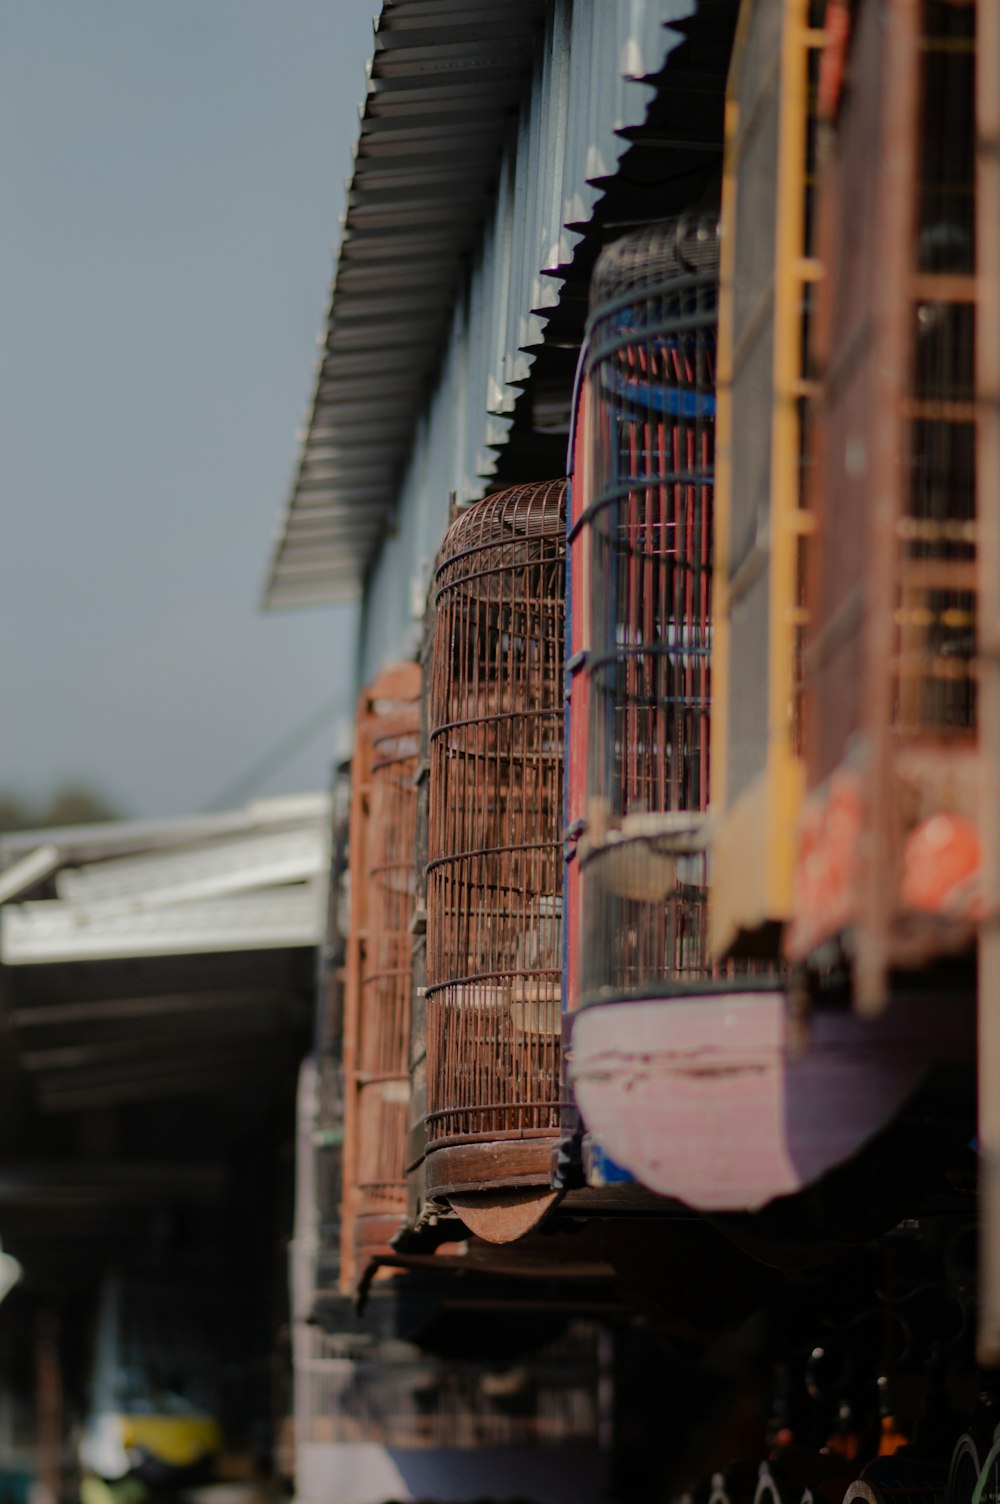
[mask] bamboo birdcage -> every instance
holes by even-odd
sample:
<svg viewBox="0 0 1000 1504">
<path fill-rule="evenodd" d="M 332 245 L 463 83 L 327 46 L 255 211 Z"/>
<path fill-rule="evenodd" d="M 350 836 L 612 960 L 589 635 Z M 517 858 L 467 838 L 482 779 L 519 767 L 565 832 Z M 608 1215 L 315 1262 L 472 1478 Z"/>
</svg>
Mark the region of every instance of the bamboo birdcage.
<svg viewBox="0 0 1000 1504">
<path fill-rule="evenodd" d="M 890 969 L 923 964 L 970 941 L 978 905 L 979 805 L 975 767 L 978 711 L 978 602 L 975 339 L 977 312 L 974 122 L 977 4 L 892 0 L 885 13 L 866 0 L 853 16 L 846 89 L 828 102 L 830 143 L 817 189 L 822 258 L 835 272 L 823 282 L 815 341 L 822 378 L 811 407 L 817 436 L 810 499 L 816 526 L 807 575 L 810 627 L 803 663 L 808 782 L 799 905 L 788 943 L 792 956 L 804 959 L 837 928 L 853 931 L 858 1002 L 868 1012 L 883 1006 Z M 848 809 L 855 834 L 845 856 L 832 824 Z"/>
<path fill-rule="evenodd" d="M 432 588 L 431 669 L 426 685 L 429 768 L 427 903 L 427 1154 L 443 1163 L 442 1150 L 462 1150 L 460 1169 L 435 1176 L 437 1184 L 510 1184 L 503 1162 L 476 1158 L 477 1147 L 534 1143 L 533 1173 L 520 1155 L 516 1180 L 547 1180 L 548 1141 L 558 1135 L 560 1096 L 564 598 L 565 594 L 565 482 L 561 480 L 509 489 L 473 505 L 451 525 L 439 554 Z"/>
<path fill-rule="evenodd" d="M 587 723 L 587 750 L 570 762 L 570 826 L 582 836 L 577 847 L 583 901 L 572 964 L 571 1007 L 584 995 L 629 994 L 652 985 L 703 978 L 707 973 L 705 820 L 708 806 L 716 327 L 718 274 L 718 228 L 713 218 L 666 221 L 630 235 L 605 250 L 594 272 L 585 367 L 585 455 L 578 454 L 571 545 L 574 615 L 571 724 Z"/>
<path fill-rule="evenodd" d="M 419 667 L 406 663 L 384 673 L 363 693 L 358 711 L 353 776 L 350 864 L 352 895 L 344 1040 L 345 1099 L 345 1163 L 342 1286 L 350 1290 L 370 1255 L 381 1248 L 406 1215 L 405 1150 L 408 1094 L 408 1055 L 412 965 L 411 923 L 415 880 L 416 773 L 419 755 Z"/>
</svg>

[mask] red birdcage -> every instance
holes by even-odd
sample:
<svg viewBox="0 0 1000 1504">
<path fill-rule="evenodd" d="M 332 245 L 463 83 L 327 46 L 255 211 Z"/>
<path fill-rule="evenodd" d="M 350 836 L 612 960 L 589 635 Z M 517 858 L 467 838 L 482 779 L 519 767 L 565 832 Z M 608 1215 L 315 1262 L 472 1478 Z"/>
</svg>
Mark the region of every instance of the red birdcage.
<svg viewBox="0 0 1000 1504">
<path fill-rule="evenodd" d="M 417 664 L 404 664 L 383 673 L 362 695 L 358 710 L 353 771 L 350 854 L 351 907 L 344 1028 L 345 1121 L 342 1288 L 352 1289 L 370 1256 L 383 1248 L 406 1214 L 405 1147 L 409 1085 L 408 1056 L 412 978 L 412 919 L 415 877 L 416 776 L 419 754 L 419 708 L 420 674 Z"/>
<path fill-rule="evenodd" d="M 541 1187 L 547 1195 L 550 1151 L 559 1131 L 562 943 L 562 826 L 565 482 L 561 480 L 500 492 L 471 507 L 453 523 L 440 550 L 432 589 L 431 664 L 426 690 L 429 767 L 426 1034 L 427 1073 L 426 1182 L 429 1194 L 450 1198 L 514 1187 Z"/>
<path fill-rule="evenodd" d="M 681 220 L 651 226 L 607 248 L 595 269 L 573 489 L 569 824 L 579 839 L 571 884 L 570 1007 L 589 996 L 625 996 L 707 976 L 705 819 L 708 808 L 713 490 L 718 243 L 715 220 Z"/>
</svg>

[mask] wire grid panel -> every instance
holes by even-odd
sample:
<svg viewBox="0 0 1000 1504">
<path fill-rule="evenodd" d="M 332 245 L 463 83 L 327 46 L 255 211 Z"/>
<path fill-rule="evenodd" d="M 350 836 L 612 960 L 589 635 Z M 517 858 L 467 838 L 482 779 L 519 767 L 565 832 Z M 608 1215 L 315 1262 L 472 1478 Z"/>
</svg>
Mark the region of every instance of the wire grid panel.
<svg viewBox="0 0 1000 1504">
<path fill-rule="evenodd" d="M 559 1124 L 561 1004 L 563 691 L 565 568 L 565 480 L 514 488 L 487 498 L 459 517 L 447 533 L 436 566 L 432 603 L 434 614 L 428 712 L 430 768 L 427 886 L 427 1005 L 428 1145 L 550 1134 Z"/>
<path fill-rule="evenodd" d="M 977 6 L 933 0 L 866 2 L 853 14 L 843 93 L 826 97 L 827 134 L 817 201 L 820 247 L 826 268 L 814 329 L 818 382 L 812 404 L 814 455 L 809 496 L 813 516 L 807 575 L 809 632 L 803 661 L 811 826 L 800 851 L 800 920 L 788 938 L 789 955 L 810 955 L 834 928 L 852 928 L 855 1004 L 871 1016 L 886 1006 L 891 968 L 918 966 L 971 942 L 978 849 L 978 799 L 973 765 L 978 720 L 975 324 L 977 309 L 974 118 Z"/>
<path fill-rule="evenodd" d="M 671 221 L 643 230 L 606 249 L 594 273 L 587 357 L 592 493 L 574 528 L 573 551 L 585 558 L 590 640 L 584 671 L 590 726 L 582 868 L 581 980 L 584 992 L 635 990 L 654 982 L 704 977 L 708 973 L 706 859 L 699 834 L 709 795 L 709 749 L 712 549 L 718 242 L 715 220 Z"/>
<path fill-rule="evenodd" d="M 826 219 L 825 259 L 834 267 L 817 336 L 827 377 L 814 410 L 822 440 L 817 446 L 816 497 L 821 524 L 810 572 L 812 631 L 806 666 L 811 784 L 832 773 L 864 719 L 860 687 L 880 666 L 864 659 L 862 588 L 886 628 L 888 684 L 880 691 L 889 728 L 901 748 L 918 740 L 967 739 L 976 721 L 976 640 L 974 141 L 975 5 L 956 6 L 928 0 L 921 6 L 916 121 L 881 120 L 884 74 L 898 65 L 887 51 L 881 14 L 875 6 L 860 7 L 852 50 L 853 87 L 837 118 L 836 155 L 827 171 L 822 209 Z M 895 300 L 904 310 L 893 366 L 901 369 L 896 414 L 885 414 L 877 388 L 887 340 L 878 269 L 887 254 L 879 236 L 880 143 L 915 129 L 914 175 L 907 185 L 905 264 L 894 281 Z M 869 520 L 878 428 L 896 422 L 900 439 L 890 458 L 894 516 L 891 565 L 881 576 L 872 567 Z"/>
<path fill-rule="evenodd" d="M 368 895 L 368 934 L 361 991 L 362 1007 L 359 1035 L 359 1098 L 358 1179 L 363 1212 L 405 1211 L 404 1145 L 407 1126 L 409 1025 L 412 972 L 412 936 L 410 932 L 415 882 L 416 775 L 419 756 L 419 708 L 415 702 L 406 712 L 397 713 L 372 731 L 369 786 Z"/>
<path fill-rule="evenodd" d="M 894 718 L 898 737 L 960 737 L 974 731 L 976 722 L 976 596 L 975 375 L 974 368 L 975 286 L 974 100 L 976 8 L 925 0 L 921 7 L 919 171 L 916 193 L 910 328 L 911 387 L 903 406 L 906 423 L 902 515 L 899 522 L 899 571 L 895 618 L 896 630 Z"/>
</svg>

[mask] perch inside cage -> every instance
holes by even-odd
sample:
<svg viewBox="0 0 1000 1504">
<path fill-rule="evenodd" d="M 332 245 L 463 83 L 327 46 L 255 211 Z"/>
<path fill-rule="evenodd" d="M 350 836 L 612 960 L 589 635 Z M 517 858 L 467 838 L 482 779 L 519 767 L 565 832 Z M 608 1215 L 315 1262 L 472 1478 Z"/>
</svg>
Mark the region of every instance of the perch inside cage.
<svg viewBox="0 0 1000 1504">
<path fill-rule="evenodd" d="M 526 1190 L 547 1198 L 550 1150 L 560 1126 L 564 562 L 565 558 L 565 482 L 517 487 L 487 498 L 460 516 L 447 533 L 435 571 L 427 725 L 430 769 L 427 882 L 427 1186 L 438 1197 Z"/>
<path fill-rule="evenodd" d="M 352 906 L 344 1048 L 345 1072 L 348 1087 L 345 1108 L 345 1183 L 343 1283 L 350 1288 L 371 1256 L 384 1248 L 406 1213 L 404 1161 L 408 1094 L 408 1057 L 413 940 L 410 932 L 415 882 L 416 773 L 419 755 L 419 668 L 407 663 L 385 673 L 364 693 L 359 710 L 354 762 L 351 855 Z"/>
<path fill-rule="evenodd" d="M 712 549 L 718 242 L 715 221 L 681 219 L 646 228 L 607 248 L 594 271 L 586 364 L 586 458 L 580 502 L 572 530 L 573 579 L 586 604 L 586 655 L 574 689 L 570 715 L 588 719 L 587 754 L 575 765 L 570 805 L 587 833 L 579 849 L 582 895 L 579 947 L 579 992 L 604 995 L 707 974 L 705 825 L 708 808 Z"/>
</svg>

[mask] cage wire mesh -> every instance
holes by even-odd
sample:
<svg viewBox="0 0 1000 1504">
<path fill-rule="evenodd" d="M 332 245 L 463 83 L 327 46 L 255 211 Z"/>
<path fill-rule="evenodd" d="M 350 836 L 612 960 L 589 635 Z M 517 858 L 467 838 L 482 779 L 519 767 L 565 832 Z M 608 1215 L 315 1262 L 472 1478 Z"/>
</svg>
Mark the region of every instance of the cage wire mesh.
<svg viewBox="0 0 1000 1504">
<path fill-rule="evenodd" d="M 408 1094 L 408 1044 L 412 941 L 408 928 L 412 912 L 415 869 L 415 776 L 419 751 L 418 713 L 415 705 L 410 714 L 381 729 L 373 739 L 370 789 L 369 936 L 362 990 L 360 1118 L 358 1179 L 366 1211 L 402 1211 L 405 1205 L 403 1154 Z"/>
<path fill-rule="evenodd" d="M 897 65 L 888 51 L 880 10 L 862 7 L 855 22 L 851 58 L 853 86 L 835 117 L 836 155 L 824 189 L 825 258 L 830 265 L 817 363 L 826 373 L 812 408 L 818 434 L 814 503 L 820 517 L 809 570 L 811 642 L 804 663 L 809 710 L 808 755 L 812 785 L 831 775 L 864 719 L 863 687 L 873 674 L 886 674 L 887 721 L 897 748 L 970 741 L 976 722 L 976 521 L 974 332 L 976 323 L 974 109 L 976 6 L 925 0 L 917 12 L 919 72 L 914 118 L 884 118 L 885 78 Z M 905 313 L 901 333 L 886 334 L 879 270 L 887 255 L 879 213 L 880 175 L 871 168 L 873 145 L 887 151 L 894 139 L 913 154 L 913 174 L 905 181 L 906 226 L 897 255 L 901 271 L 893 290 Z M 871 559 L 871 469 L 881 426 L 896 422 L 900 438 L 890 474 L 894 558 L 888 584 Z M 866 657 L 865 613 L 859 607 L 861 591 L 886 626 L 887 664 Z M 880 390 L 880 374 L 887 367 L 902 372 L 888 399 Z"/>
<path fill-rule="evenodd" d="M 834 930 L 851 928 L 856 1002 L 872 1012 L 885 1004 L 891 969 L 918 966 L 971 943 L 982 815 L 975 771 L 979 664 L 976 645 L 978 605 L 975 346 L 977 314 L 974 94 L 977 5 L 927 0 L 889 5 L 861 4 L 853 14 L 843 93 L 825 96 L 826 144 L 818 177 L 817 215 L 823 276 L 813 334 L 817 380 L 811 402 L 814 457 L 807 496 L 815 525 L 808 533 L 808 639 L 803 658 L 806 758 L 811 793 L 799 862 L 797 919 L 785 938 L 789 956 L 809 958 Z M 888 180 L 877 165 L 891 156 L 898 166 Z"/>
<path fill-rule="evenodd" d="M 900 570 L 894 620 L 898 632 L 894 720 L 899 736 L 963 737 L 974 731 L 976 716 L 976 538 L 974 329 L 975 325 L 975 158 L 974 87 L 976 7 L 925 0 L 921 8 L 919 169 L 913 263 L 919 295 L 913 306 L 911 395 L 906 405 L 907 443 L 902 513 L 899 524 Z"/>
<path fill-rule="evenodd" d="M 709 795 L 712 520 L 718 253 L 715 217 L 664 222 L 630 235 L 604 251 L 594 272 L 586 370 L 589 379 L 592 495 L 574 527 L 584 558 L 590 637 L 585 673 L 590 720 L 585 835 L 579 849 L 582 876 L 581 979 L 584 995 L 707 976 L 705 817 Z"/>
<path fill-rule="evenodd" d="M 511 488 L 479 502 L 453 522 L 439 553 L 432 590 L 433 627 L 427 716 L 430 763 L 427 886 L 427 1146 L 547 1135 L 558 1130 L 560 1111 L 563 699 L 565 564 L 565 480 Z"/>
<path fill-rule="evenodd" d="M 354 881 L 364 883 L 365 891 L 354 911 L 364 930 L 361 944 L 353 1077 L 355 1122 L 349 1135 L 353 1144 L 354 1242 L 357 1249 L 368 1242 L 366 1219 L 404 1216 L 406 1203 L 404 1162 L 408 1093 L 408 1056 L 412 975 L 412 938 L 410 932 L 415 882 L 416 773 L 419 755 L 419 670 L 414 664 L 395 671 L 392 697 L 370 697 L 359 720 L 356 758 L 361 786 L 354 795 L 363 802 L 363 840 Z"/>
</svg>

